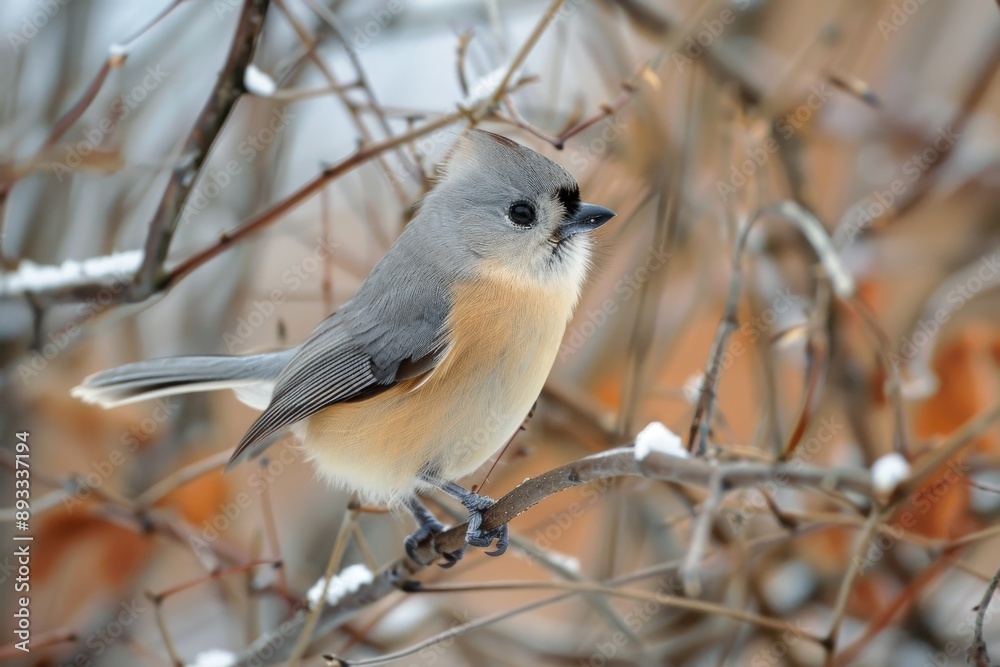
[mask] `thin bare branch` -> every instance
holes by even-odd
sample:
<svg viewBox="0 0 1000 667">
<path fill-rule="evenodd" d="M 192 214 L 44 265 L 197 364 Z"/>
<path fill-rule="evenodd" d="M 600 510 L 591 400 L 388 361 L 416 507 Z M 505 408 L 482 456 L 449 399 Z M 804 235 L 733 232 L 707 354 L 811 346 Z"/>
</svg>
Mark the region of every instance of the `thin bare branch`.
<svg viewBox="0 0 1000 667">
<path fill-rule="evenodd" d="M 246 70 L 250 63 L 263 26 L 270 0 L 246 0 L 238 20 L 230 51 L 215 86 L 180 151 L 180 163 L 175 167 L 151 222 L 144 246 L 143 262 L 136 274 L 130 293 L 131 300 L 143 300 L 158 290 L 162 269 L 168 255 L 175 230 L 181 222 L 185 204 L 199 177 L 213 144 L 230 116 L 240 96 L 245 92 L 244 81 Z"/>
<path fill-rule="evenodd" d="M 1000 581 L 1000 571 L 999 569 L 987 586 L 977 609 L 974 635 L 973 640 L 968 652 L 969 657 L 976 667 L 992 667 L 983 633 L 986 615 L 992 603 L 993 595 Z"/>
</svg>

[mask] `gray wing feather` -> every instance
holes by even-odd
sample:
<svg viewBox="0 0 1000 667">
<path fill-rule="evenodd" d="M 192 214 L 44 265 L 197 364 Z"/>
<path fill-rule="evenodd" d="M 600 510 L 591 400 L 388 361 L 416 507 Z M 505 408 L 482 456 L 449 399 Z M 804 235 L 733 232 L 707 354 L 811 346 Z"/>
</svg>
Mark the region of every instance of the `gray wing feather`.
<svg viewBox="0 0 1000 667">
<path fill-rule="evenodd" d="M 320 324 L 279 375 L 269 405 L 239 442 L 229 466 L 248 456 L 256 456 L 270 444 L 268 436 L 333 404 L 365 397 L 432 369 L 445 345 L 445 324 L 449 306 L 442 280 L 391 272 L 391 250 L 344 308 Z"/>
</svg>

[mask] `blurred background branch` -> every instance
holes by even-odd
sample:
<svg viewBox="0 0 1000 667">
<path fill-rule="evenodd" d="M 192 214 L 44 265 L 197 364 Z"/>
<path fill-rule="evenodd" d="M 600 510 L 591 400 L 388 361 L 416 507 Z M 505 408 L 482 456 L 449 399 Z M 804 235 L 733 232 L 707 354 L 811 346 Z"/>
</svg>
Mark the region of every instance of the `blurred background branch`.
<svg viewBox="0 0 1000 667">
<path fill-rule="evenodd" d="M 991 1 L 595 0 L 161 0 L 153 2 L 15 0 L 0 5 L 0 412 L 0 490 L 15 488 L 14 432 L 30 432 L 32 447 L 32 655 L 0 642 L 0 655 L 27 664 L 279 664 L 298 647 L 302 665 L 403 663 L 425 665 L 961 665 L 1000 653 L 994 589 L 1000 518 L 1000 290 L 1000 89 L 1000 8 Z M 502 501 L 485 516 L 487 527 L 512 519 L 512 553 L 494 561 L 474 550 L 448 571 L 426 566 L 461 544 L 463 515 L 443 499 L 428 499 L 459 525 L 420 546 L 421 564 L 402 557 L 408 518 L 358 504 L 317 480 L 290 437 L 269 449 L 270 457 L 222 476 L 222 464 L 254 414 L 228 395 L 198 395 L 102 412 L 71 400 L 67 391 L 91 371 L 139 359 L 183 353 L 239 354 L 295 344 L 350 295 L 408 222 L 458 131 L 473 123 L 510 136 L 562 163 L 580 182 L 584 197 L 620 212 L 598 239 L 594 271 L 534 417 L 501 455 L 465 483 Z M 15 607 L 14 561 L 0 554 L 0 607 Z M 0 494 L 0 540 L 10 543 L 17 512 L 13 496 Z"/>
</svg>

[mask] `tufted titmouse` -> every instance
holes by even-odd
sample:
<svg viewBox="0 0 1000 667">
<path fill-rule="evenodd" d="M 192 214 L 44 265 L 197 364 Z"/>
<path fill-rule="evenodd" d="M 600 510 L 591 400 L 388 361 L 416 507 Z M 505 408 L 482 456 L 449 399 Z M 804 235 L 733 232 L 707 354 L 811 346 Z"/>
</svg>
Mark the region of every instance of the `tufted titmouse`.
<svg viewBox="0 0 1000 667">
<path fill-rule="evenodd" d="M 485 548 L 497 539 L 496 556 L 507 548 L 507 526 L 489 532 L 481 529 L 481 513 L 494 502 L 453 482 L 475 471 L 517 431 L 543 388 L 584 282 L 590 250 L 589 233 L 616 215 L 607 208 L 580 202 L 577 183 L 564 169 L 539 154 L 498 135 L 472 129 L 463 134 L 445 162 L 443 178 L 424 199 L 418 213 L 346 305 L 322 322 L 304 343 L 287 351 L 244 356 L 185 356 L 138 362 L 92 375 L 72 391 L 74 396 L 109 407 L 165 395 L 229 388 L 244 402 L 263 411 L 237 445 L 229 465 L 264 451 L 278 431 L 290 426 L 323 476 L 358 493 L 369 502 L 407 505 L 420 525 L 405 541 L 409 555 L 424 536 L 444 528 L 416 497 L 435 486 L 461 501 L 470 515 L 467 543 Z"/>
</svg>

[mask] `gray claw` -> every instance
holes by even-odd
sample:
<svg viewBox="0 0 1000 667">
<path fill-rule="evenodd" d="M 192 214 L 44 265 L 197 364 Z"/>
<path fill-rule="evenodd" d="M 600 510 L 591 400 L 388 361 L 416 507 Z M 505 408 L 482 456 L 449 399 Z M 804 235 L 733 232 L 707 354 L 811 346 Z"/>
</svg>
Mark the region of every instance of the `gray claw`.
<svg viewBox="0 0 1000 667">
<path fill-rule="evenodd" d="M 488 531 L 482 529 L 482 512 L 494 506 L 497 502 L 486 496 L 471 493 L 461 501 L 469 512 L 468 528 L 465 541 L 470 545 L 482 548 L 490 547 L 495 539 L 497 543 L 496 549 L 492 551 L 486 551 L 486 555 L 495 557 L 501 555 L 507 550 L 509 543 L 509 532 L 507 524 Z"/>
</svg>

